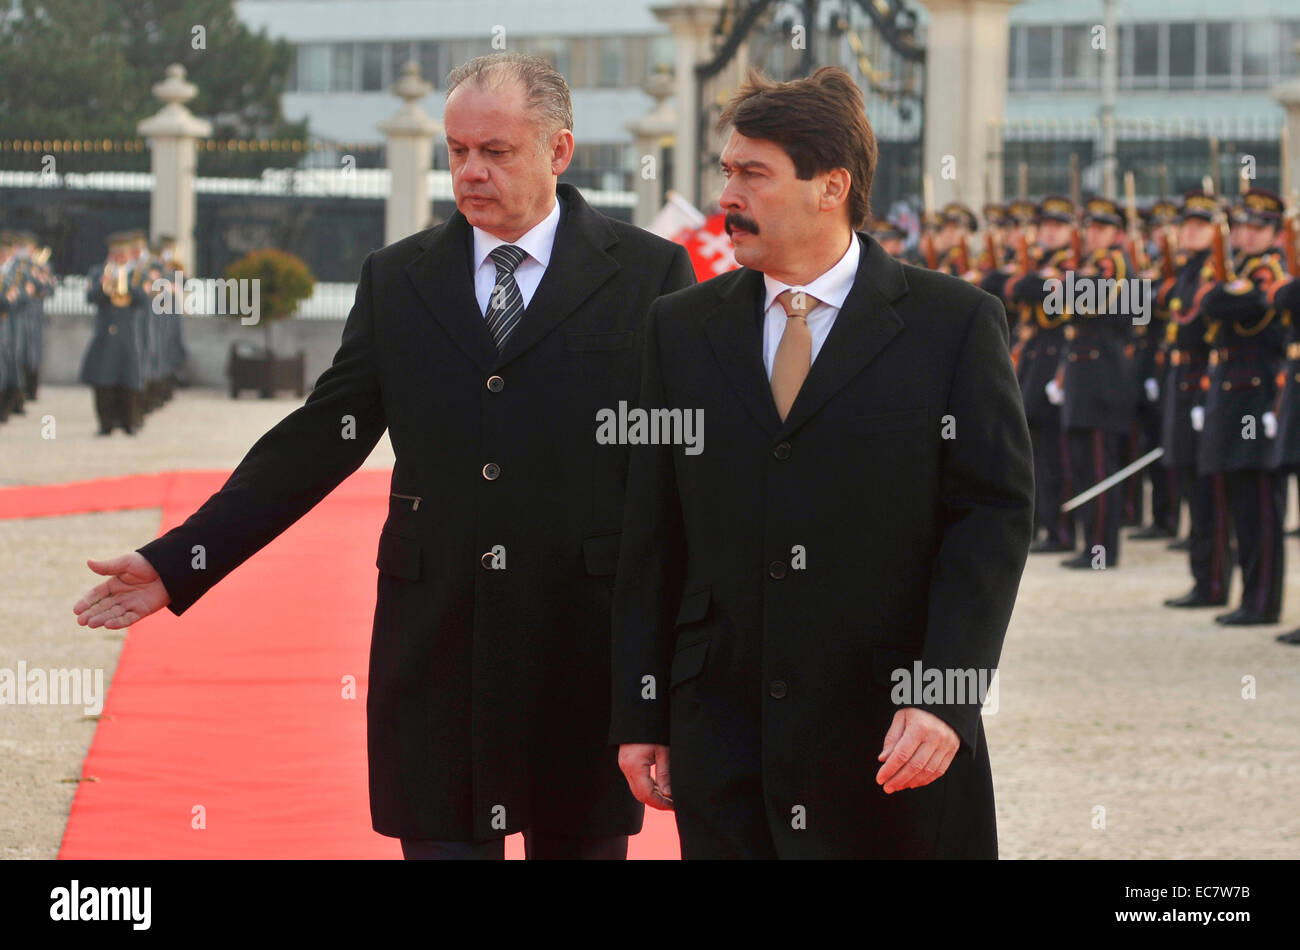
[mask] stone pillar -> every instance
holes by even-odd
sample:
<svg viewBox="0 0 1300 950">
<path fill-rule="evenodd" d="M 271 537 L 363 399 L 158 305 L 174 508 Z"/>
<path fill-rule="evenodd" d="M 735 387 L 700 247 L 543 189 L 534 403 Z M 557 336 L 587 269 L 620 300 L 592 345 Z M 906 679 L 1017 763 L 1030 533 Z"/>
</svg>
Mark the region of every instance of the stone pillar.
<svg viewBox="0 0 1300 950">
<path fill-rule="evenodd" d="M 926 44 L 924 172 L 933 176 L 935 206 L 957 199 L 976 206 L 981 200 L 987 155 L 989 121 L 1005 119 L 1010 8 L 1021 0 L 921 0 L 930 15 Z M 1001 201 L 1001 179 L 990 177 L 990 200 Z M 952 156 L 954 177 L 945 176 L 945 156 Z"/>
<path fill-rule="evenodd" d="M 195 189 L 196 167 L 196 139 L 209 136 L 212 130 L 211 123 L 194 116 L 184 104 L 197 96 L 197 87 L 185 79 L 186 71 L 179 63 L 166 67 L 164 80 L 154 85 L 151 92 L 165 104 L 157 114 L 138 123 L 137 132 L 148 140 L 151 153 L 151 165 L 154 182 L 150 208 L 150 235 L 153 240 L 166 233 L 177 239 L 176 255 L 187 268 L 194 269 L 196 260 L 194 230 L 196 215 Z"/>
<path fill-rule="evenodd" d="M 1280 187 L 1290 192 L 1300 188 L 1300 79 L 1296 79 L 1273 89 L 1273 97 L 1281 103 L 1286 111 L 1285 127 L 1283 131 L 1282 154 L 1284 165 L 1281 171 Z M 1289 194 L 1283 194 L 1284 199 L 1289 199 Z"/>
<path fill-rule="evenodd" d="M 694 69 L 696 65 L 711 58 L 710 37 L 721 10 L 722 0 L 684 0 L 675 4 L 652 7 L 650 12 L 669 26 L 675 41 L 675 78 L 676 130 L 674 148 L 674 190 L 697 208 L 700 203 L 697 184 L 697 170 L 700 160 L 700 144 L 698 140 L 697 83 Z"/>
<path fill-rule="evenodd" d="M 407 61 L 400 78 L 391 86 L 391 91 L 405 102 L 397 113 L 376 126 L 387 137 L 387 160 L 391 178 L 385 216 L 385 243 L 389 244 L 426 228 L 432 212 L 427 176 L 432 167 L 433 137 L 442 131 L 442 124 L 422 112 L 417 103 L 431 92 L 432 86 L 420 77 L 418 64 Z"/>
<path fill-rule="evenodd" d="M 636 183 L 637 203 L 632 221 L 639 227 L 647 227 L 662 208 L 665 194 L 662 155 L 664 147 L 672 140 L 677 127 L 677 112 L 670 100 L 674 89 L 674 77 L 669 72 L 655 72 L 645 89 L 656 101 L 655 108 L 643 116 L 626 124 L 625 128 L 634 134 L 636 161 Z M 647 164 L 647 155 L 653 160 Z"/>
</svg>

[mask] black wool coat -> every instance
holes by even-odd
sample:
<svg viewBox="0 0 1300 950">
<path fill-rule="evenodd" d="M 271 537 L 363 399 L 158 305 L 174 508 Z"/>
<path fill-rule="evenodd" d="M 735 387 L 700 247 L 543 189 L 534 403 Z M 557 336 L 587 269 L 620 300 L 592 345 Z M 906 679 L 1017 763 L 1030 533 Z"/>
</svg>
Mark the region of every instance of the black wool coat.
<svg viewBox="0 0 1300 950">
<path fill-rule="evenodd" d="M 367 255 L 339 350 L 304 405 L 260 438 L 223 487 L 183 524 L 139 550 L 160 572 L 178 615 L 233 569 L 288 527 L 354 471 L 388 428 L 396 458 L 388 510 L 377 547 L 377 596 L 370 656 L 367 706 L 370 795 L 374 830 L 389 836 L 446 840 L 490 839 L 531 827 L 572 835 L 631 834 L 640 829 L 643 809 L 631 796 L 608 743 L 611 598 L 621 530 L 628 447 L 596 443 L 597 412 L 636 397 L 638 344 L 652 300 L 695 282 L 684 248 L 592 210 L 572 186 L 558 186 L 563 209 L 551 259 L 525 314 L 499 353 L 476 302 L 470 269 L 472 230 L 463 215 Z M 205 545 L 207 570 L 191 570 L 191 546 Z M 355 421 L 355 438 L 340 438 L 347 417 Z"/>
<path fill-rule="evenodd" d="M 862 253 L 855 282 L 784 423 L 778 418 L 761 355 L 763 276 L 743 268 L 656 301 L 648 320 L 640 406 L 703 410 L 705 441 L 698 455 L 676 445 L 634 446 L 614 609 L 613 742 L 668 744 L 676 818 L 685 858 L 749 854 L 756 827 L 765 828 L 781 857 L 994 857 L 996 836 L 990 767 L 977 695 L 895 703 L 895 669 L 995 669 L 1032 535 L 1033 481 L 1030 441 L 1000 301 L 964 280 L 899 263 L 861 234 Z M 946 775 L 926 787 L 886 795 L 875 782 L 878 751 L 899 705 L 927 708 L 953 726 L 962 744 Z"/>
</svg>

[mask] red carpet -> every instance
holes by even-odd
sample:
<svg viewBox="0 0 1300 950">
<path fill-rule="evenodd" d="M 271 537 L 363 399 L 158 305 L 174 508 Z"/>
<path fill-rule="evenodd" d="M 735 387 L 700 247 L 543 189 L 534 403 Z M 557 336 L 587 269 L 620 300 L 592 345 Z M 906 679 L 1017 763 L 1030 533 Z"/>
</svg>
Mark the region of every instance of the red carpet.
<svg viewBox="0 0 1300 950">
<path fill-rule="evenodd" d="M 376 583 L 375 548 L 386 511 L 391 472 L 365 469 L 355 474 L 305 517 L 220 583 L 180 619 L 165 610 L 130 628 L 82 774 L 99 780 L 79 783 L 61 849 L 62 858 L 400 858 L 398 842 L 370 830 L 365 745 L 365 679 Z M 161 532 L 182 521 L 225 481 L 225 472 L 171 472 L 127 478 L 0 490 L 0 518 L 161 506 Z M 645 831 L 630 844 L 633 858 L 675 858 L 680 855 L 672 815 L 650 812 Z M 507 840 L 507 857 L 523 857 L 519 835 Z M 92 542 L 87 556 L 108 557 L 121 552 L 98 550 Z M 98 634 L 76 625 L 67 604 L 73 634 Z M 87 570 L 87 589 L 96 577 Z"/>
</svg>

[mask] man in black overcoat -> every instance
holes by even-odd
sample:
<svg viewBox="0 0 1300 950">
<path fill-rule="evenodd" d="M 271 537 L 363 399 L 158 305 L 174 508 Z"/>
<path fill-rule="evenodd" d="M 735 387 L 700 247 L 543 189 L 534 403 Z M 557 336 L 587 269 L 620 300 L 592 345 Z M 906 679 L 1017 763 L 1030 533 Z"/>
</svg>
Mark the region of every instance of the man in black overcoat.
<svg viewBox="0 0 1300 950">
<path fill-rule="evenodd" d="M 721 118 L 734 129 L 720 159 L 727 183 L 720 200 L 741 268 L 656 301 L 648 318 L 639 410 L 703 414 L 703 445 L 638 444 L 633 449 L 615 602 L 612 741 L 620 743 L 620 763 L 640 801 L 674 809 L 685 858 L 864 857 L 996 857 L 997 847 L 991 774 L 980 705 L 998 658 L 1029 547 L 1033 504 L 1031 448 L 1001 302 L 965 280 L 899 263 L 864 233 L 876 148 L 859 89 L 846 71 L 828 66 L 807 79 L 777 84 L 753 73 Z"/>
<path fill-rule="evenodd" d="M 218 581 L 297 520 L 360 466 L 387 427 L 396 457 L 387 516 L 377 547 L 378 584 L 367 699 L 370 795 L 374 830 L 401 839 L 407 857 L 502 857 L 504 836 L 523 830 L 529 857 L 625 857 L 627 836 L 640 830 L 644 810 L 628 791 L 606 737 L 609 722 L 610 610 L 622 521 L 628 447 L 597 442 L 598 414 L 636 397 L 638 342 L 651 301 L 695 282 L 685 249 L 592 210 L 574 187 L 555 183 L 573 156 L 571 99 L 562 76 L 540 58 L 504 53 L 472 61 L 451 73 L 444 120 L 458 210 L 448 221 L 367 255 L 336 357 L 303 406 L 260 438 L 221 490 L 184 523 L 132 555 L 90 565 L 112 577 L 77 604 L 82 623 L 122 627 L 164 604 L 178 616 Z M 207 567 L 191 567 L 198 544 Z"/>
</svg>

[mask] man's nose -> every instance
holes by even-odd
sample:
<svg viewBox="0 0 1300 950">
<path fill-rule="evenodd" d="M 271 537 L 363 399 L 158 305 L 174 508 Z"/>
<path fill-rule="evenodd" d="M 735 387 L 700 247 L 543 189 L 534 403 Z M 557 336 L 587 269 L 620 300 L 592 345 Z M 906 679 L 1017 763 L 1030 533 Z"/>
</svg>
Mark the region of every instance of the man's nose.
<svg viewBox="0 0 1300 950">
<path fill-rule="evenodd" d="M 733 180 L 728 180 L 723 189 L 719 199 L 719 206 L 725 210 L 738 212 L 743 211 L 744 206 L 742 198 L 739 188 Z"/>
</svg>

